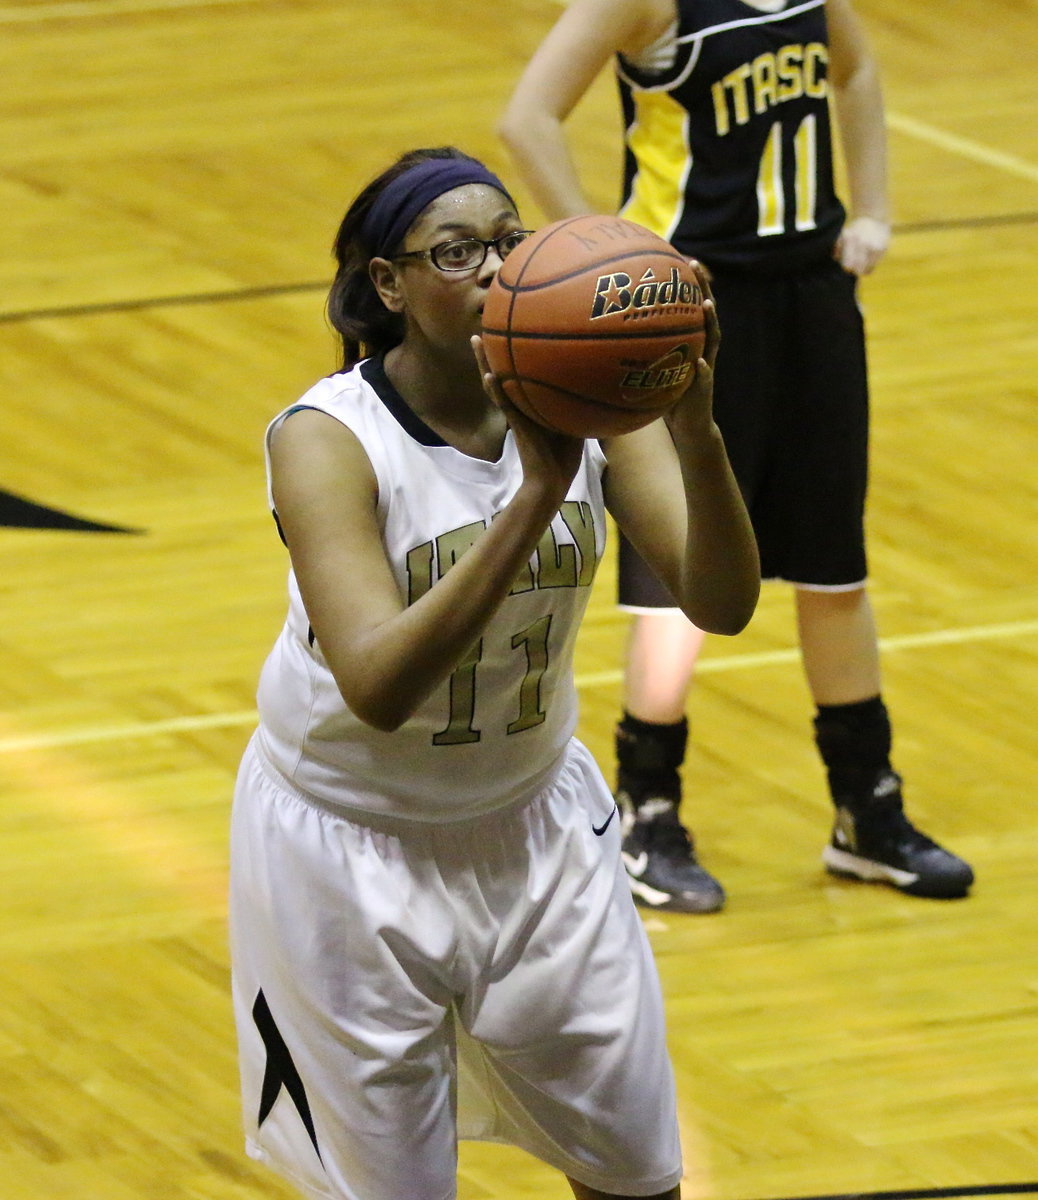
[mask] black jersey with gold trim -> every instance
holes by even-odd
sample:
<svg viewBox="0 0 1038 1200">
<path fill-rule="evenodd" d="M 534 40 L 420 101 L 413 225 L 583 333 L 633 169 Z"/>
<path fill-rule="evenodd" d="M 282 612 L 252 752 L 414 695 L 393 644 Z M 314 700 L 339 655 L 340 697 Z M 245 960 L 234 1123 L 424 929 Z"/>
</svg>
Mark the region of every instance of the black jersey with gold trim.
<svg viewBox="0 0 1038 1200">
<path fill-rule="evenodd" d="M 626 129 L 623 216 L 643 224 L 708 265 L 766 271 L 792 269 L 830 255 L 846 215 L 834 187 L 828 77 L 828 41 L 824 0 L 792 0 L 777 12 L 765 12 L 740 0 L 678 0 L 679 20 L 671 38 L 653 48 L 653 62 L 640 66 L 618 58 L 617 71 Z"/>
</svg>

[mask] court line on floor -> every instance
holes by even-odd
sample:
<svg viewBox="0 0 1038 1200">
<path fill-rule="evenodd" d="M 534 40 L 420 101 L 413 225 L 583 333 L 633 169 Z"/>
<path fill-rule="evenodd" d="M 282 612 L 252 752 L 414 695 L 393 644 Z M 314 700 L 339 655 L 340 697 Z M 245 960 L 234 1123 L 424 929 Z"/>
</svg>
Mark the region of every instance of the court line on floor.
<svg viewBox="0 0 1038 1200">
<path fill-rule="evenodd" d="M 129 313 L 154 309 L 242 302 L 283 296 L 292 297 L 312 292 L 326 292 L 330 286 L 330 278 L 281 284 L 258 285 L 199 293 L 185 293 L 82 303 L 0 312 L 0 325 L 55 319 L 77 318 Z M 947 232 L 957 230 L 974 230 L 1015 225 L 1032 225 L 1038 222 L 1038 210 L 1025 211 L 960 218 L 926 220 L 893 225 L 894 236 L 918 233 Z"/>
<path fill-rule="evenodd" d="M 983 626 L 969 627 L 882 638 L 879 643 L 882 653 L 921 647 L 959 644 L 992 639 L 1025 636 L 1038 632 L 1038 620 Z M 696 668 L 697 674 L 720 672 L 800 662 L 799 648 L 793 647 L 744 655 L 735 655 L 704 659 Z M 591 687 L 616 683 L 622 679 L 622 671 L 618 668 L 606 671 L 580 674 L 577 687 Z"/>
<path fill-rule="evenodd" d="M 797 1200 L 950 1200 L 954 1198 L 1038 1194 L 1038 1182 L 1021 1183 L 984 1185 L 972 1185 L 903 1189 L 884 1191 L 845 1193 L 795 1198 Z"/>
<path fill-rule="evenodd" d="M 242 711 L 192 715 L 123 725 L 90 727 L 0 739 L 0 754 L 117 741 L 249 726 L 257 722 L 256 710 L 251 709 Z M 953 645 L 1038 634 L 1038 620 L 934 631 L 879 639 L 883 653 L 908 649 Z M 697 668 L 697 674 L 710 674 L 799 662 L 799 650 L 793 647 L 751 654 L 736 654 L 704 659 Z M 577 687 L 582 690 L 619 683 L 623 676 L 619 667 L 605 671 L 579 673 L 576 678 Z"/>
<path fill-rule="evenodd" d="M 253 3 L 256 0 L 76 0 L 72 2 L 60 2 L 22 7 L 0 7 L 0 23 L 29 23 L 57 19 L 63 20 L 126 15 Z M 964 157 L 1033 181 L 1038 181 L 1038 167 L 1019 156 L 991 149 L 985 145 L 935 127 L 902 113 L 888 110 L 886 116 L 888 126 L 902 133 Z"/>
<path fill-rule="evenodd" d="M 982 144 L 942 130 L 904 114 L 887 111 L 887 123 L 889 127 L 916 139 L 980 163 L 1020 176 L 1033 182 L 1038 182 L 1038 166 L 1018 156 L 995 150 Z"/>
<path fill-rule="evenodd" d="M 0 324 L 20 323 L 29 321 L 125 313 L 156 308 L 180 307 L 246 301 L 283 296 L 292 296 L 315 291 L 327 291 L 331 282 L 330 278 L 322 280 L 251 286 L 201 293 L 184 293 L 166 296 L 144 297 L 12 311 L 0 314 Z M 1024 220 L 1029 223 L 1036 219 L 1036 214 L 1024 214 Z"/>
</svg>

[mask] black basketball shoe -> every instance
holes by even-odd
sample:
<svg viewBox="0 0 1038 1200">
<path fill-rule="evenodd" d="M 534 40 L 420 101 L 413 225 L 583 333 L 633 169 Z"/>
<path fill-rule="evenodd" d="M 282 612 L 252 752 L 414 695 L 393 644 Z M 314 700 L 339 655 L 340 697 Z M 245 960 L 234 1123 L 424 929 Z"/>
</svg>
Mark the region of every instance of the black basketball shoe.
<svg viewBox="0 0 1038 1200">
<path fill-rule="evenodd" d="M 930 898 L 951 899 L 965 897 L 975 877 L 968 863 L 947 851 L 913 826 L 904 813 L 900 777 L 890 769 L 879 776 L 869 798 L 842 804 L 843 797 L 837 798 L 837 811 L 830 844 L 823 850 L 823 864 L 832 873 L 861 880 L 887 883 L 910 895 Z"/>
<path fill-rule="evenodd" d="M 665 797 L 640 798 L 636 806 L 628 792 L 619 789 L 615 797 L 622 814 L 623 828 L 622 854 L 633 896 L 637 903 L 652 909 L 691 913 L 709 913 L 721 909 L 725 901 L 724 888 L 697 862 L 692 836 L 679 820 L 676 801 Z"/>
</svg>

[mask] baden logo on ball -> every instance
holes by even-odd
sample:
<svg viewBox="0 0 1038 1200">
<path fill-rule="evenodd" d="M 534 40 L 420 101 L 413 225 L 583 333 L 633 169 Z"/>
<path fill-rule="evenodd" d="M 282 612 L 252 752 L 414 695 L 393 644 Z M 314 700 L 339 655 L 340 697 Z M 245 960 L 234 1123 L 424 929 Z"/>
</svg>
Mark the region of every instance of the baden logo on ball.
<svg viewBox="0 0 1038 1200">
<path fill-rule="evenodd" d="M 705 342 L 702 290 L 688 261 L 666 241 L 637 224 L 614 216 L 581 216 L 552 223 L 526 240 L 506 259 L 488 293 L 483 316 L 483 339 L 488 361 L 511 402 L 544 426 L 577 436 L 610 437 L 637 429 L 662 415 L 679 398 L 690 383 Z"/>
</svg>

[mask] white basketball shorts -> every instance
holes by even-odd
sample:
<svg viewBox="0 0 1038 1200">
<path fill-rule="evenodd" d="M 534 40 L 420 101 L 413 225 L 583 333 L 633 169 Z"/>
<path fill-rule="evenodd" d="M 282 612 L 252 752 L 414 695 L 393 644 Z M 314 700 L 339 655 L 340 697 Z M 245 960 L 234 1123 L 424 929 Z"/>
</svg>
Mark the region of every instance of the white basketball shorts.
<svg viewBox="0 0 1038 1200">
<path fill-rule="evenodd" d="M 551 783 L 533 799 L 475 819 L 443 824 L 348 818 L 295 791 L 261 756 L 253 739 L 240 769 L 232 821 L 230 914 L 234 996 L 248 1153 L 292 1181 L 307 1197 L 340 1200 L 448 1200 L 456 1195 L 457 1136 L 512 1143 L 588 1186 L 614 1193 L 649 1196 L 674 1186 L 682 1175 L 673 1079 L 665 1044 L 663 1008 L 655 965 L 620 862 L 620 819 L 601 773 L 583 745 L 573 741 Z"/>
</svg>

